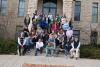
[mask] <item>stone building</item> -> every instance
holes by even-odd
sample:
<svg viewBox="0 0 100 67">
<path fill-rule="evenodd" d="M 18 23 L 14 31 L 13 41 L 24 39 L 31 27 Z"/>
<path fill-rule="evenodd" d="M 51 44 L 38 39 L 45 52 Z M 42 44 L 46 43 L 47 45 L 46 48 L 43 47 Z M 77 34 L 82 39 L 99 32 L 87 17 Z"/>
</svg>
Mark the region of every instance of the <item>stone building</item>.
<svg viewBox="0 0 100 67">
<path fill-rule="evenodd" d="M 0 0 L 0 38 L 3 39 L 1 38 L 8 39 L 15 39 L 21 30 L 22 30 L 24 23 L 23 23 L 25 15 L 28 14 L 29 14 L 31 18 L 33 13 L 36 10 L 38 10 L 38 12 L 42 12 L 46 14 L 50 13 L 49 12 L 55 15 L 55 14 L 59 14 L 60 16 L 65 15 L 66 15 L 68 19 L 71 19 L 72 17 L 72 20 L 74 28 L 74 35 L 76 35 L 80 37 L 80 39 L 81 43 L 86 44 L 91 42 L 94 41 L 97 43 L 100 43 L 100 0 Z"/>
</svg>

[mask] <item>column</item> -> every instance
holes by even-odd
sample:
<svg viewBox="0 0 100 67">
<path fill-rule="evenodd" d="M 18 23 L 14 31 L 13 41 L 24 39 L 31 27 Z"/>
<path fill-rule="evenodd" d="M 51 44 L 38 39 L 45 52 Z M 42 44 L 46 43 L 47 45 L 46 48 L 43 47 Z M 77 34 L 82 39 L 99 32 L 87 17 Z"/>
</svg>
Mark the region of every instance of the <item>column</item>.
<svg viewBox="0 0 100 67">
<path fill-rule="evenodd" d="M 28 7 L 28 13 L 30 16 L 31 18 L 32 16 L 35 11 L 36 9 L 37 11 L 38 0 L 29 0 Z"/>
<path fill-rule="evenodd" d="M 69 21 L 72 17 L 72 12 L 73 0 L 63 0 L 63 14 L 65 14 Z"/>
</svg>

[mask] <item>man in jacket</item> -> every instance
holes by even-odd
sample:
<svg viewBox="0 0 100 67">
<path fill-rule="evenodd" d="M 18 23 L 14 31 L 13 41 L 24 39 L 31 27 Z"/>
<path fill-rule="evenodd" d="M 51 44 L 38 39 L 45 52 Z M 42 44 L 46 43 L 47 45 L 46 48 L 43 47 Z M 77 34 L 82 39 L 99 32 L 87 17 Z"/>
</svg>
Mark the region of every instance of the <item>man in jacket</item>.
<svg viewBox="0 0 100 67">
<path fill-rule="evenodd" d="M 80 48 L 79 50 L 80 46 L 80 42 L 78 38 L 76 37 L 75 37 L 73 42 L 71 44 L 72 47 L 70 51 L 71 57 L 72 58 L 78 59 L 79 57 L 79 52 Z"/>
</svg>

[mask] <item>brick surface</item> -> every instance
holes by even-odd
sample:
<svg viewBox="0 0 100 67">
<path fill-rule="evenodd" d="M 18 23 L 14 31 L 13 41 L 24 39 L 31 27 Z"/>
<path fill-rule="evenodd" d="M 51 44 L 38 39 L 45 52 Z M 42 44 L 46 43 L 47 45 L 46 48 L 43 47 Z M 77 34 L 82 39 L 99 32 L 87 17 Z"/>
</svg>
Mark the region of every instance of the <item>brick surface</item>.
<svg viewBox="0 0 100 67">
<path fill-rule="evenodd" d="M 36 64 L 23 64 L 23 66 L 21 67 L 75 67 L 73 66 L 68 66 L 56 65 L 48 65 Z"/>
</svg>

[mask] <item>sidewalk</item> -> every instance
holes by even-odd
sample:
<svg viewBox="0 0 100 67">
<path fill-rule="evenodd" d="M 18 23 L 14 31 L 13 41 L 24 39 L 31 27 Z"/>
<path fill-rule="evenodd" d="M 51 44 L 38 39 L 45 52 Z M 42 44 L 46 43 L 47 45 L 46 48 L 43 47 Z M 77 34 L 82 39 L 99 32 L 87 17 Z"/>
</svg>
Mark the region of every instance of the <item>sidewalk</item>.
<svg viewBox="0 0 100 67">
<path fill-rule="evenodd" d="M 86 59 L 82 59 L 76 60 L 65 57 L 52 57 L 38 56 L 25 56 L 11 55 L 0 55 L 0 67 L 23 67 L 21 66 L 25 63 L 34 64 L 40 64 L 55 65 L 64 65 L 68 66 L 83 67 L 100 67 L 100 60 Z"/>
</svg>

